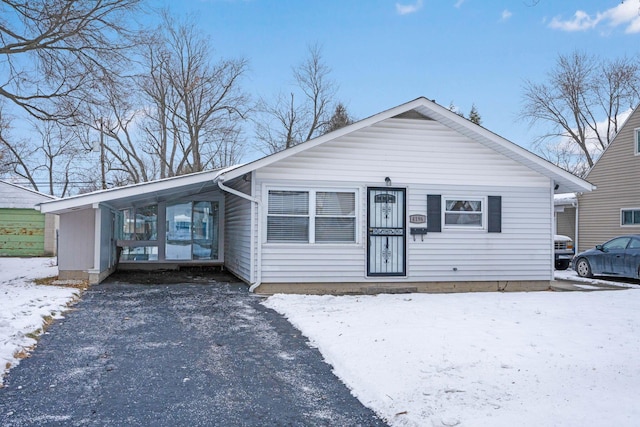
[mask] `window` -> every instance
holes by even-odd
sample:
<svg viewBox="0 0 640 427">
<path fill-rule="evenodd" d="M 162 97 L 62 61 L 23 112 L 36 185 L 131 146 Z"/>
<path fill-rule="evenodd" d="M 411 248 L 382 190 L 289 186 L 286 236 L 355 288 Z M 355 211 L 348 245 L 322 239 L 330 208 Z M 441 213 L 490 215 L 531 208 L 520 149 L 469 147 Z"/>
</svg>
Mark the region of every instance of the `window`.
<svg viewBox="0 0 640 427">
<path fill-rule="evenodd" d="M 463 228 L 483 228 L 484 224 L 483 217 L 483 206 L 484 204 L 482 199 L 462 199 L 446 198 L 444 206 L 444 226 L 454 228 L 460 227 Z"/>
<path fill-rule="evenodd" d="M 621 209 L 621 226 L 635 226 L 640 225 L 640 209 Z"/>
<path fill-rule="evenodd" d="M 166 237 L 165 256 L 167 260 L 213 260 L 218 259 L 218 202 L 200 201 L 172 204 L 166 206 Z"/>
<path fill-rule="evenodd" d="M 120 261 L 158 261 L 158 246 L 126 246 L 121 248 L 121 252 Z"/>
<path fill-rule="evenodd" d="M 268 207 L 267 230 L 267 240 L 270 242 L 309 242 L 309 193 L 302 191 L 273 191 L 269 191 Z"/>
<path fill-rule="evenodd" d="M 316 199 L 315 238 L 315 241 L 320 243 L 343 242 L 355 242 L 355 193 L 351 192 L 316 192 Z"/>
<path fill-rule="evenodd" d="M 638 128 L 634 130 L 634 141 L 635 153 L 636 155 L 640 155 L 640 128 Z"/>
<path fill-rule="evenodd" d="M 356 195 L 354 191 L 321 191 L 317 190 L 305 191 L 268 190 L 267 242 L 325 243 L 356 243 Z"/>
<path fill-rule="evenodd" d="M 157 205 L 150 205 L 142 207 L 134 207 L 121 210 L 118 217 L 119 223 L 118 229 L 119 233 L 118 237 L 122 240 L 151 241 L 157 240 Z"/>
</svg>

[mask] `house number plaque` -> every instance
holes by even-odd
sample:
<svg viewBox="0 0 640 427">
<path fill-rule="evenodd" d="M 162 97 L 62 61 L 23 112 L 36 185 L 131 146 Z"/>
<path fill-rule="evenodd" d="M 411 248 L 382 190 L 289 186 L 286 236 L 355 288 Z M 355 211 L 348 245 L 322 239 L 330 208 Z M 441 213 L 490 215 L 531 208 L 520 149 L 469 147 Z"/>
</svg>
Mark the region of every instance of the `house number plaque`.
<svg viewBox="0 0 640 427">
<path fill-rule="evenodd" d="M 410 223 L 414 224 L 418 224 L 425 223 L 426 221 L 426 215 L 418 214 L 412 214 L 414 215 L 410 215 L 409 218 Z"/>
</svg>

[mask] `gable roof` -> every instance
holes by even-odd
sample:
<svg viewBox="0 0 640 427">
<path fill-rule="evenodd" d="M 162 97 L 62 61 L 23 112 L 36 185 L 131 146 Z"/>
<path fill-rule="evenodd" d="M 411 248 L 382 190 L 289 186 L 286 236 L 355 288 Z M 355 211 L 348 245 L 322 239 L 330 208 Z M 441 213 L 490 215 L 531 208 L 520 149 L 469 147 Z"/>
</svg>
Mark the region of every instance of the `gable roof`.
<svg viewBox="0 0 640 427">
<path fill-rule="evenodd" d="M 116 208 L 124 207 L 134 201 L 139 204 L 156 202 L 177 194 L 184 195 L 193 194 L 204 190 L 217 188 L 217 181 L 222 182 L 237 178 L 247 173 L 272 164 L 340 137 L 373 125 L 384 120 L 400 115 L 417 113 L 427 118 L 437 121 L 459 133 L 508 157 L 553 180 L 556 184 L 558 193 L 591 191 L 594 187 L 588 182 L 569 173 L 523 148 L 423 97 L 414 100 L 382 112 L 332 132 L 280 152 L 261 158 L 250 163 L 212 171 L 207 171 L 94 192 L 43 203 L 39 206 L 42 212 L 54 212 L 58 213 L 85 208 L 96 204 L 105 203 Z"/>
<path fill-rule="evenodd" d="M 614 150 L 617 145 L 619 140 L 624 140 L 627 126 L 631 126 L 632 123 L 640 121 L 640 117 L 636 118 L 637 115 L 640 116 L 640 103 L 627 117 L 618 131 L 609 144 L 604 150 L 589 170 L 586 175 L 587 179 L 591 175 L 593 171 L 599 167 L 605 167 L 602 165 L 606 160 L 601 162 L 602 158 L 606 158 L 607 153 Z M 632 145 L 634 140 L 632 135 L 631 139 Z M 614 148 L 610 148 L 613 146 Z"/>
<path fill-rule="evenodd" d="M 0 180 L 0 208 L 25 208 L 34 209 L 38 203 L 49 200 L 53 200 L 57 197 L 39 192 L 35 190 L 5 181 Z"/>
<path fill-rule="evenodd" d="M 327 142 L 393 117 L 414 111 L 430 119 L 435 120 L 457 132 L 487 147 L 508 157 L 553 180 L 558 187 L 555 191 L 559 193 L 592 191 L 595 187 L 588 182 L 566 171 L 533 153 L 494 133 L 423 97 L 414 100 L 382 112 L 337 130 L 285 150 L 257 160 L 229 171 L 221 172 L 218 179 L 223 181 L 234 179 L 247 173 L 310 149 Z"/>
</svg>

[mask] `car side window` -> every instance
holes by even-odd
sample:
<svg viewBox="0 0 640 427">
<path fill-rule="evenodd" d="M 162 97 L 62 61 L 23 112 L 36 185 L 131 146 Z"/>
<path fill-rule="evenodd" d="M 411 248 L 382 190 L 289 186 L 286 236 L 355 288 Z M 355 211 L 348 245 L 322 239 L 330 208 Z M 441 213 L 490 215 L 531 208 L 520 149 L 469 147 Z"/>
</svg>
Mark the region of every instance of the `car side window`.
<svg viewBox="0 0 640 427">
<path fill-rule="evenodd" d="M 621 237 L 612 240 L 608 242 L 603 245 L 603 249 L 606 251 L 611 250 L 622 250 L 626 248 L 628 244 L 631 239 L 630 237 Z"/>
<path fill-rule="evenodd" d="M 629 244 L 628 249 L 640 249 L 640 239 L 634 238 L 633 237 L 631 241 Z"/>
</svg>

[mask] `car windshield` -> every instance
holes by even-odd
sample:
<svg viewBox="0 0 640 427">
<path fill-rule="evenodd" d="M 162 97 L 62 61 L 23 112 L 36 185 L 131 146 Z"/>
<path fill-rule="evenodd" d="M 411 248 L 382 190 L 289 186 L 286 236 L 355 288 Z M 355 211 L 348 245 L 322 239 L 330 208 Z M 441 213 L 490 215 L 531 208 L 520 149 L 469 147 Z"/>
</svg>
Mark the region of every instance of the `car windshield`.
<svg viewBox="0 0 640 427">
<path fill-rule="evenodd" d="M 603 249 L 606 251 L 613 250 L 622 250 L 626 248 L 628 244 L 631 239 L 630 237 L 620 237 L 612 240 L 608 242 L 603 245 Z"/>
</svg>

